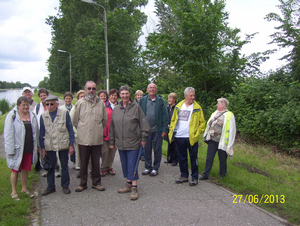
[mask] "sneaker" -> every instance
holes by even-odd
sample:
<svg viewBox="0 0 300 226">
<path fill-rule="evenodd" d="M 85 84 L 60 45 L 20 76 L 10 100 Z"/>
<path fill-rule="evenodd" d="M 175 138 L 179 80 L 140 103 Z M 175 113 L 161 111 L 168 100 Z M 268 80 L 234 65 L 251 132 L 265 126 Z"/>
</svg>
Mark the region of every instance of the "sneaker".
<svg viewBox="0 0 300 226">
<path fill-rule="evenodd" d="M 111 175 L 115 175 L 115 173 L 113 169 L 110 169 L 106 171 Z"/>
<path fill-rule="evenodd" d="M 182 183 L 188 182 L 188 178 L 183 177 L 179 177 L 181 178 L 175 180 L 175 181 L 177 184 Z"/>
<path fill-rule="evenodd" d="M 152 170 L 152 173 L 151 171 L 150 176 L 157 176 L 158 175 L 158 171 L 154 170 Z"/>
<path fill-rule="evenodd" d="M 138 198 L 138 191 L 137 187 L 132 187 L 131 190 L 130 200 L 137 200 Z"/>
<path fill-rule="evenodd" d="M 142 175 L 146 175 L 150 174 L 150 170 L 147 169 L 143 171 L 142 174 Z"/>
<path fill-rule="evenodd" d="M 194 186 L 198 184 L 198 180 L 193 180 L 189 182 L 190 187 L 191 186 Z"/>
<path fill-rule="evenodd" d="M 106 171 L 101 171 L 101 177 L 105 177 Z"/>
<path fill-rule="evenodd" d="M 126 193 L 131 191 L 132 185 L 127 183 L 126 184 L 124 188 L 118 189 L 118 193 Z"/>
</svg>

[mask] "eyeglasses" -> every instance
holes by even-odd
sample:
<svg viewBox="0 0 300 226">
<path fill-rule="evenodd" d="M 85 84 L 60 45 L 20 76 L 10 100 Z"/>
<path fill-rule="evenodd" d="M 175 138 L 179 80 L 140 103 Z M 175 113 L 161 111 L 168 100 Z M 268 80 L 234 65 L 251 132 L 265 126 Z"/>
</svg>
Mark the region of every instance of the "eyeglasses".
<svg viewBox="0 0 300 226">
<path fill-rule="evenodd" d="M 47 106 L 51 105 L 52 106 L 55 104 L 53 103 L 46 103 Z"/>
<path fill-rule="evenodd" d="M 19 106 L 24 107 L 29 107 L 31 105 L 27 104 L 22 104 Z"/>
<path fill-rule="evenodd" d="M 96 90 L 96 88 L 94 87 L 89 87 L 86 89 L 90 90 L 93 89 L 91 90 Z"/>
</svg>

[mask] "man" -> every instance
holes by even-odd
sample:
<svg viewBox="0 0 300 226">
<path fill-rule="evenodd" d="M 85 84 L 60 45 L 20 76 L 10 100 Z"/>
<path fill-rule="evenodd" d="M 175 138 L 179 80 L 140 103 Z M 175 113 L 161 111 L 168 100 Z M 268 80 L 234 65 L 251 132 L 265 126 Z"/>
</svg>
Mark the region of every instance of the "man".
<svg viewBox="0 0 300 226">
<path fill-rule="evenodd" d="M 88 175 L 87 170 L 90 156 L 91 156 L 92 166 L 91 176 L 92 178 L 92 188 L 102 192 L 106 189 L 101 185 L 100 164 L 101 145 L 103 144 L 103 130 L 106 126 L 107 118 L 106 108 L 103 102 L 96 94 L 96 84 L 92 81 L 87 81 L 84 88 L 86 95 L 76 103 L 73 116 L 72 117 L 73 124 L 77 130 L 77 142 L 79 146 L 80 164 L 80 185 L 74 190 L 77 192 L 81 192 L 87 188 L 87 179 Z"/>
<path fill-rule="evenodd" d="M 189 153 L 191 162 L 192 174 L 191 172 L 192 179 L 189 183 L 190 186 L 194 186 L 198 184 L 198 179 L 199 175 L 198 170 L 198 161 L 197 157 L 198 149 L 198 142 L 200 135 L 204 132 L 205 128 L 205 123 L 203 112 L 201 107 L 195 100 L 195 89 L 192 87 L 187 87 L 184 92 L 185 99 L 176 105 L 171 121 L 169 135 L 169 141 L 172 142 L 175 135 L 175 142 L 180 169 L 181 177 L 174 182 L 181 183 L 188 182 L 189 173 L 188 169 L 187 154 L 187 149 L 189 149 Z"/>
<path fill-rule="evenodd" d="M 57 151 L 60 161 L 62 175 L 61 178 L 61 185 L 65 194 L 70 194 L 69 183 L 70 185 L 70 178 L 68 168 L 68 154 L 72 155 L 74 151 L 73 143 L 75 139 L 73 128 L 70 116 L 67 110 L 61 109 L 58 108 L 58 97 L 51 95 L 45 99 L 48 112 L 46 110 L 42 115 L 40 119 L 40 147 L 42 151 L 42 157 L 45 158 L 45 161 L 49 161 L 53 167 L 48 171 L 47 176 L 47 189 L 40 195 L 44 196 L 48 195 L 56 191 L 55 186 L 55 180 L 54 167 L 57 162 L 57 157 L 56 153 Z"/>
<path fill-rule="evenodd" d="M 164 100 L 161 96 L 157 95 L 156 96 L 157 88 L 154 83 L 150 83 L 147 88 L 148 95 L 143 96 L 140 100 L 139 104 L 145 114 L 151 128 L 151 135 L 147 138 L 147 142 L 145 148 L 145 169 L 142 173 L 142 175 L 146 175 L 150 174 L 150 176 L 154 176 L 158 175 L 158 171 L 160 166 L 162 154 L 162 145 L 163 137 L 167 134 L 168 130 L 168 124 L 169 122 L 167 109 L 166 104 Z M 153 141 L 154 157 L 154 162 L 152 167 L 152 143 Z"/>
<path fill-rule="evenodd" d="M 32 101 L 32 97 L 33 93 L 30 87 L 24 87 L 22 91 L 22 96 L 24 96 L 29 100 L 30 104 L 30 109 L 32 112 L 37 104 L 33 99 Z"/>
</svg>

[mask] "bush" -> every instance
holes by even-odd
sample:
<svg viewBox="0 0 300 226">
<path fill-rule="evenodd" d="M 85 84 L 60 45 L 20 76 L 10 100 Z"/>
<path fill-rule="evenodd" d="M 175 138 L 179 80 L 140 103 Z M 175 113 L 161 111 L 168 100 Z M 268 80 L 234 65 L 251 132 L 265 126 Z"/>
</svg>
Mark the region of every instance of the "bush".
<svg viewBox="0 0 300 226">
<path fill-rule="evenodd" d="M 3 99 L 1 99 L 0 102 L 0 110 L 1 114 L 4 114 L 9 111 L 10 107 L 10 105 L 8 101 L 9 100 Z"/>
</svg>

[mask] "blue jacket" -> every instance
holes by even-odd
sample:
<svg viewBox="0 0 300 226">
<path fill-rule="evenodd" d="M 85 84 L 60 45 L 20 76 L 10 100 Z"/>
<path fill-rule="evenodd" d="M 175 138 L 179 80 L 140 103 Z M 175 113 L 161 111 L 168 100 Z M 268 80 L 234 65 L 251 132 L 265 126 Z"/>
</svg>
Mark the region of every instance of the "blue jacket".
<svg viewBox="0 0 300 226">
<path fill-rule="evenodd" d="M 156 123 L 158 127 L 158 134 L 160 137 L 162 133 L 168 133 L 168 130 L 169 118 L 166 104 L 164 100 L 161 96 L 157 95 L 156 96 L 155 115 Z M 146 116 L 147 108 L 147 100 L 149 96 L 150 95 L 145 95 L 140 99 L 139 104 L 143 111 Z"/>
</svg>

